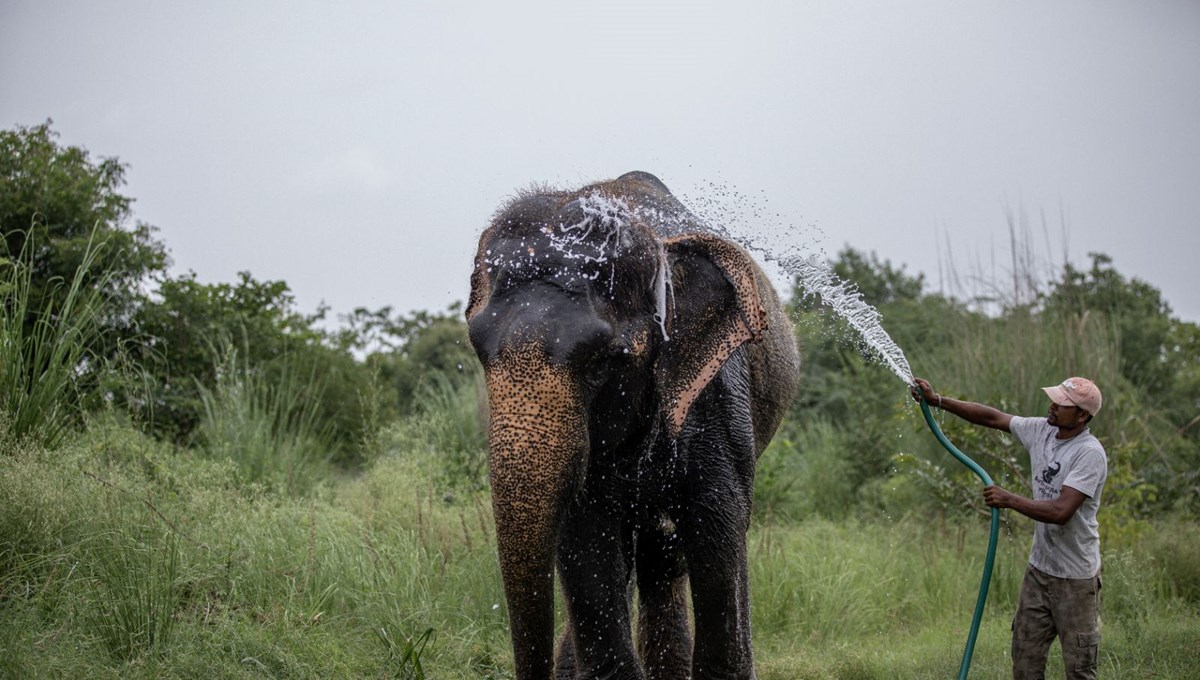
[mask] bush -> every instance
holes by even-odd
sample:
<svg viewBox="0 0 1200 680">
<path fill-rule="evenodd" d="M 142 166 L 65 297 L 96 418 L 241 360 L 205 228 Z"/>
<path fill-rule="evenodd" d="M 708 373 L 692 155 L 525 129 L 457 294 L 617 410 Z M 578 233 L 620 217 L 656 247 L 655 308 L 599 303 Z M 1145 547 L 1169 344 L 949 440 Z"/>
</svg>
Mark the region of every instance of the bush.
<svg viewBox="0 0 1200 680">
<path fill-rule="evenodd" d="M 1180 598 L 1191 605 L 1200 604 L 1200 526 L 1188 518 L 1176 518 L 1168 524 L 1155 527 L 1155 531 L 1147 532 L 1146 552 L 1155 556 L 1155 564 L 1162 578 L 1162 596 Z"/>
<path fill-rule="evenodd" d="M 762 456 L 756 475 L 755 501 L 756 513 L 761 517 L 775 516 L 781 519 L 795 519 L 815 517 L 834 519 L 845 517 L 855 503 L 856 497 L 854 466 L 843 437 L 827 420 L 816 418 L 787 428 L 778 433 Z"/>
<path fill-rule="evenodd" d="M 381 437 L 372 445 L 384 455 L 399 455 L 419 458 L 427 471 L 449 488 L 467 491 L 479 491 L 487 485 L 487 446 L 484 428 L 485 417 L 482 387 L 477 380 L 453 380 L 440 373 L 432 373 L 417 389 L 413 415 L 402 418 L 381 433 Z"/>
</svg>

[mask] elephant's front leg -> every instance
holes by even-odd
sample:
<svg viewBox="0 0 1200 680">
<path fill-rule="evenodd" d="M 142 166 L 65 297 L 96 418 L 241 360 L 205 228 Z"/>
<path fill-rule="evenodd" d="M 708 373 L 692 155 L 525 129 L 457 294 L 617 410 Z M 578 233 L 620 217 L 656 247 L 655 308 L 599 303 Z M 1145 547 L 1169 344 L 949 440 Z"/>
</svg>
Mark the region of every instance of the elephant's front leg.
<svg viewBox="0 0 1200 680">
<path fill-rule="evenodd" d="M 558 562 L 572 638 L 571 650 L 574 654 L 577 677 L 582 680 L 642 680 L 644 676 L 634 651 L 630 626 L 629 586 L 632 564 L 632 555 L 619 521 L 611 519 L 613 508 L 585 502 L 572 507 L 563 525 L 559 541 Z"/>
<path fill-rule="evenodd" d="M 729 461 L 721 461 L 719 465 L 704 465 L 690 501 L 691 512 L 681 520 L 679 528 L 683 536 L 691 586 L 695 628 L 692 679 L 752 680 L 755 676 L 753 665 L 746 541 L 751 507 L 753 473 Z"/>
</svg>

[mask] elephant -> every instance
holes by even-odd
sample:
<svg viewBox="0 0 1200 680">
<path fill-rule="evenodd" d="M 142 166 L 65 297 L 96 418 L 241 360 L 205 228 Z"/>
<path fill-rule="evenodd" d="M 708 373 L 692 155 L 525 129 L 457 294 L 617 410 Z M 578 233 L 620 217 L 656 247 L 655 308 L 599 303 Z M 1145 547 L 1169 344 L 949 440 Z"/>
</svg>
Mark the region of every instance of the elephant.
<svg viewBox="0 0 1200 680">
<path fill-rule="evenodd" d="M 755 678 L 752 654 L 746 537 L 750 523 L 755 465 L 792 402 L 801 361 L 791 324 L 767 276 L 743 248 L 707 229 L 653 174 L 633 172 L 572 191 L 539 187 L 523 191 L 500 208 L 480 237 L 466 313 L 470 341 L 483 368 L 488 408 L 488 460 L 500 568 L 509 615 L 516 677 L 522 680 L 558 678 Z M 564 630 L 555 656 L 554 599 L 556 566 L 565 606 Z M 633 596 L 637 597 L 637 643 L 633 641 Z"/>
</svg>

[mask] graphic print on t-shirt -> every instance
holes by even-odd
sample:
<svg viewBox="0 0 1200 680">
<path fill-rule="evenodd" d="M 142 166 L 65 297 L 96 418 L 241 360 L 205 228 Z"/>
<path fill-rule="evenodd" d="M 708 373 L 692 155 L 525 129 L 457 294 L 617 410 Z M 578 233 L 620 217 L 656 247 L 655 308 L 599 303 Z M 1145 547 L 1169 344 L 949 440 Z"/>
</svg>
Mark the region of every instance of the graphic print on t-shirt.
<svg viewBox="0 0 1200 680">
<path fill-rule="evenodd" d="M 1061 470 L 1061 463 L 1056 461 L 1048 466 L 1042 471 L 1041 476 L 1042 481 L 1047 484 L 1051 484 L 1053 479 Z"/>
<path fill-rule="evenodd" d="M 1062 463 L 1055 461 L 1046 466 L 1034 479 L 1038 484 L 1042 497 L 1056 497 L 1061 491 L 1061 487 L 1057 487 L 1053 485 L 1054 479 L 1062 470 Z"/>
</svg>

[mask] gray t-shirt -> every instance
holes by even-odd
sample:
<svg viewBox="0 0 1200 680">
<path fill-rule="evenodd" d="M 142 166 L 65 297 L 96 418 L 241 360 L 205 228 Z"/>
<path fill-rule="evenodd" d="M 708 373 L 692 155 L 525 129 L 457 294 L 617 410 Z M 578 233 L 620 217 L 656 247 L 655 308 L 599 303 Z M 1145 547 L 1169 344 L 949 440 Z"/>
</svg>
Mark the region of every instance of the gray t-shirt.
<svg viewBox="0 0 1200 680">
<path fill-rule="evenodd" d="M 1107 475 L 1107 457 L 1102 445 L 1087 429 L 1068 440 L 1056 440 L 1058 430 L 1043 417 L 1012 417 L 1010 431 L 1030 453 L 1033 495 L 1034 500 L 1050 500 L 1059 497 L 1063 486 L 1069 486 L 1084 494 L 1087 498 L 1071 519 L 1063 525 L 1036 522 L 1034 539 L 1029 560 L 1034 567 L 1047 574 L 1061 578 L 1082 579 L 1094 577 L 1100 570 L 1100 554 L 1097 515 L 1102 491 Z"/>
</svg>

